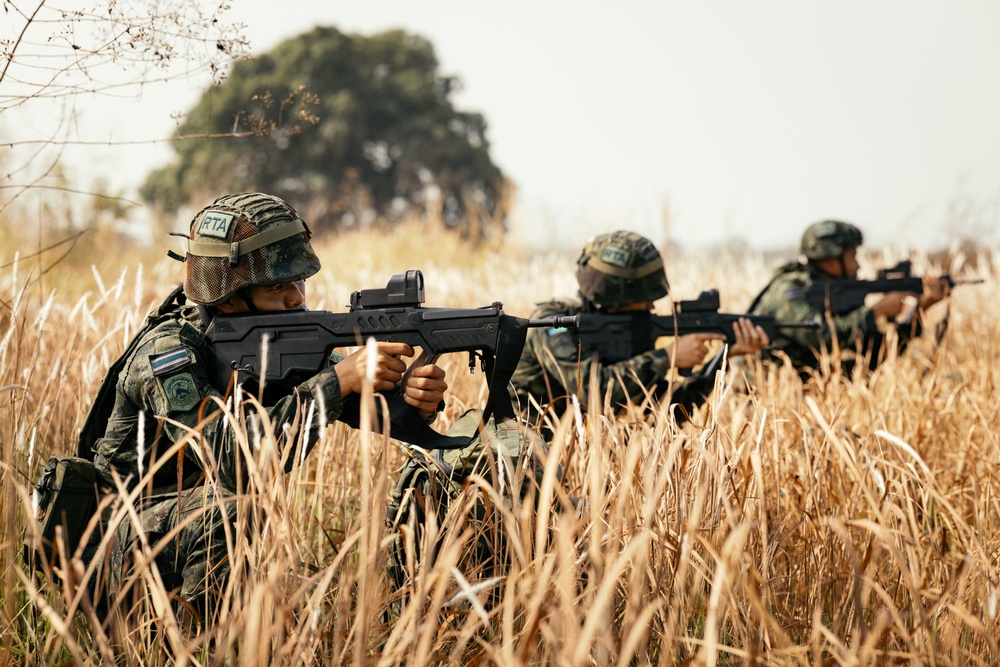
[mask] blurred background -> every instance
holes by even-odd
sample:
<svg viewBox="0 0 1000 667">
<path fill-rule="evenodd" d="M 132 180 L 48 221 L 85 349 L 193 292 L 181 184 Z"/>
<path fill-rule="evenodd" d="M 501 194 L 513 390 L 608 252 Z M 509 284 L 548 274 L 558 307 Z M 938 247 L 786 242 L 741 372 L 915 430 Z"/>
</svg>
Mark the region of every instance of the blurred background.
<svg viewBox="0 0 1000 667">
<path fill-rule="evenodd" d="M 164 224 L 183 227 L 190 214 L 221 191 L 266 188 L 284 195 L 324 227 L 356 226 L 430 212 L 461 228 L 472 216 L 506 232 L 503 243 L 529 249 L 575 251 L 595 232 L 631 228 L 675 249 L 755 249 L 790 253 L 806 224 L 822 218 L 846 219 L 865 229 L 868 246 L 896 245 L 932 249 L 959 242 L 996 243 L 1000 200 L 1000 89 L 992 78 L 1000 68 L 1000 4 L 983 1 L 794 2 L 785 0 L 682 2 L 523 2 L 471 6 L 461 2 L 236 2 L 229 8 L 209 1 L 121 2 L 86 13 L 71 3 L 37 5 L 4 0 L 4 69 L 0 79 L 1 197 L 36 212 L 44 205 L 29 198 L 60 195 L 74 212 L 74 226 L 94 224 L 96 201 L 75 192 L 108 194 L 99 214 L 148 243 Z M 403 102 L 387 96 L 386 87 L 402 90 Z M 218 137 L 167 141 L 177 135 Z"/>
</svg>

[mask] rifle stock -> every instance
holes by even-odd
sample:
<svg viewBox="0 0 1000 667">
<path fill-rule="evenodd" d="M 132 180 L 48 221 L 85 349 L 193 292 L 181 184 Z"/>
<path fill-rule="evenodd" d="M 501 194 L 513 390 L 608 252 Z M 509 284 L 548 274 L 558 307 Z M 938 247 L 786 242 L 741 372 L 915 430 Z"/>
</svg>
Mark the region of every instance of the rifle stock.
<svg viewBox="0 0 1000 667">
<path fill-rule="evenodd" d="M 490 393 L 483 411 L 483 424 L 493 415 L 499 421 L 515 416 L 506 387 L 518 362 L 528 327 L 573 326 L 574 318 L 530 320 L 504 314 L 500 301 L 482 308 L 422 308 L 425 282 L 419 269 L 392 276 L 386 287 L 353 292 L 349 313 L 322 311 L 287 311 L 214 316 L 206 331 L 210 354 L 209 374 L 214 386 L 224 391 L 233 372 L 239 371 L 246 378 L 291 387 L 325 368 L 334 348 L 362 345 L 369 337 L 381 342 L 402 342 L 425 351 L 429 360 L 450 352 L 468 352 L 470 372 L 475 370 L 477 358 L 485 373 Z M 389 424 L 391 436 L 429 448 L 453 449 L 466 446 L 472 438 L 457 438 L 435 433 L 401 397 L 393 394 L 382 394 L 389 407 Z M 345 422 L 357 427 L 358 396 L 345 401 Z M 384 418 L 379 410 L 374 428 L 384 433 Z"/>
<path fill-rule="evenodd" d="M 696 300 L 675 302 L 673 315 L 656 315 L 646 312 L 607 314 L 603 313 L 582 313 L 575 333 L 584 356 L 596 352 L 603 363 L 616 363 L 653 349 L 657 338 L 665 336 L 677 336 L 695 333 L 715 333 L 724 335 L 728 344 L 736 343 L 732 325 L 741 318 L 749 319 L 754 325 L 761 326 L 773 341 L 779 329 L 788 328 L 802 328 L 819 329 L 821 324 L 813 322 L 777 322 L 773 316 L 749 314 L 719 313 L 720 303 L 718 289 L 703 291 Z"/>
</svg>

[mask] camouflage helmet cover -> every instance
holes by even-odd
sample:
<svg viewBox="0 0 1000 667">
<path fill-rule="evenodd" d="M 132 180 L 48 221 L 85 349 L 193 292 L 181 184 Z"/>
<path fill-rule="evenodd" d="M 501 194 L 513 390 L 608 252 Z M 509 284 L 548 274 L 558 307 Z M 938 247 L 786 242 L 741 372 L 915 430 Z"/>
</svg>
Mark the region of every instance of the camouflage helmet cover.
<svg viewBox="0 0 1000 667">
<path fill-rule="evenodd" d="M 830 220 L 825 220 L 811 224 L 803 234 L 800 245 L 800 252 L 810 260 L 822 260 L 840 257 L 847 250 L 861 246 L 863 237 L 862 232 L 855 226 L 845 222 Z"/>
<path fill-rule="evenodd" d="M 589 301 L 607 310 L 617 309 L 636 302 L 655 301 L 667 295 L 669 287 L 661 255 L 650 240 L 636 233 L 621 230 L 606 234 L 598 235 L 587 242 L 577 262 L 577 278 L 581 295 Z"/>
<path fill-rule="evenodd" d="M 309 242 L 311 234 L 305 223 L 291 206 L 278 197 L 260 193 L 242 193 L 222 196 L 195 215 L 190 225 L 184 291 L 192 301 L 205 305 L 216 305 L 225 301 L 238 290 L 249 287 L 306 279 L 317 273 L 321 265 Z"/>
</svg>

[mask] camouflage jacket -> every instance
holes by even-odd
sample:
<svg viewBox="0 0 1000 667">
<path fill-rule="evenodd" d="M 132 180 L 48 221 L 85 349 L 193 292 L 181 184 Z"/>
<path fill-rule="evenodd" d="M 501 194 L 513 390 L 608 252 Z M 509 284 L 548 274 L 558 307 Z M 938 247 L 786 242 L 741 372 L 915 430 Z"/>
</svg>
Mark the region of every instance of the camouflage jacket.
<svg viewBox="0 0 1000 667">
<path fill-rule="evenodd" d="M 577 341 L 572 331 L 564 328 L 534 329 L 529 331 L 516 371 L 512 378 L 512 401 L 523 418 L 531 422 L 535 411 L 530 400 L 532 396 L 543 408 L 550 408 L 560 417 L 565 410 L 570 396 L 576 394 L 584 410 L 588 403 L 587 394 L 592 364 L 597 363 L 598 384 L 604 390 L 610 389 L 611 405 L 618 406 L 643 400 L 650 389 L 658 399 L 670 392 L 670 402 L 683 405 L 689 412 L 704 401 L 714 383 L 714 379 L 697 376 L 670 381 L 671 361 L 665 349 L 652 349 L 620 362 L 605 365 L 591 357 L 580 358 Z M 531 315 L 532 319 L 558 315 L 574 315 L 583 311 L 583 304 L 577 300 L 553 300 L 539 305 Z"/>
<path fill-rule="evenodd" d="M 233 431 L 215 399 L 225 402 L 219 390 L 212 386 L 207 373 L 205 327 L 195 306 L 179 306 L 141 333 L 132 353 L 126 358 L 115 388 L 114 406 L 104 434 L 93 447 L 95 465 L 106 481 L 110 482 L 112 468 L 123 479 L 138 480 L 140 469 L 148 472 L 151 463 L 174 443 L 196 430 L 201 432 L 200 446 L 211 450 L 203 455 L 217 462 L 220 480 L 227 488 L 236 489 L 238 446 Z M 294 445 L 296 440 L 293 434 L 283 434 L 282 426 L 302 417 L 302 408 L 310 399 L 325 409 L 327 419 L 332 421 L 341 416 L 343 405 L 338 379 L 332 368 L 316 374 L 266 408 L 279 436 L 279 445 Z M 173 485 L 202 471 L 202 460 L 190 445 L 183 449 L 182 466 L 166 465 L 154 478 L 154 488 Z M 318 437 L 320 419 L 313 419 L 304 444 L 310 450 Z"/>
<path fill-rule="evenodd" d="M 871 307 L 863 306 L 846 314 L 832 318 L 832 328 L 824 312 L 812 306 L 804 294 L 817 276 L 812 268 L 805 264 L 791 263 L 779 268 L 769 283 L 755 299 L 749 309 L 750 313 L 774 316 L 778 321 L 805 322 L 818 322 L 822 324 L 821 329 L 780 329 L 771 344 L 762 351 L 762 358 L 780 362 L 785 354 L 799 370 L 820 368 L 819 358 L 824 351 L 833 352 L 834 336 L 840 349 L 843 372 L 848 373 L 853 369 L 857 353 L 869 354 L 871 370 L 877 365 L 884 337 L 880 331 Z M 912 335 L 919 335 L 919 326 L 913 327 L 898 327 L 899 350 L 902 351 Z"/>
</svg>

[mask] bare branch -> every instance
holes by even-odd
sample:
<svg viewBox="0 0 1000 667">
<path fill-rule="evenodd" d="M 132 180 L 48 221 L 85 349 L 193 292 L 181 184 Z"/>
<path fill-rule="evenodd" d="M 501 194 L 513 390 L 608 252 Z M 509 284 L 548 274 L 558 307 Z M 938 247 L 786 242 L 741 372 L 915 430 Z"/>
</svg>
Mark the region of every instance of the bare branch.
<svg viewBox="0 0 1000 667">
<path fill-rule="evenodd" d="M 35 18 L 45 4 L 45 0 L 41 1 L 30 17 L 26 17 L 26 21 L 23 28 L 14 44 L 3 70 L 0 74 L 0 84 L 4 81 L 8 70 L 14 61 L 14 55 L 25 36 L 29 27 L 31 26 Z"/>
<path fill-rule="evenodd" d="M 227 0 L 94 0 L 86 6 L 76 0 L 34 0 L 27 11 L 16 1 L 4 0 L 5 21 L 0 27 L 0 90 L 0 112 L 17 108 L 31 111 L 30 121 L 43 123 L 32 138 L 7 140 L 0 148 L 25 149 L 28 154 L 17 157 L 14 166 L 6 165 L 2 190 L 15 193 L 0 203 L 0 214 L 27 189 L 40 187 L 64 157 L 63 149 L 70 146 L 156 145 L 176 141 L 184 137 L 126 141 L 99 141 L 85 135 L 75 120 L 76 106 L 92 95 L 139 99 L 145 86 L 183 79 L 222 82 L 232 60 L 250 55 L 243 24 L 222 20 L 230 8 Z M 86 193 L 86 187 L 77 189 L 48 181 L 43 188 L 70 193 Z M 65 99 L 65 106 L 55 108 L 54 123 L 47 104 Z M 28 175 L 22 184 L 12 184 L 11 176 L 25 171 Z M 252 129 L 238 134 L 246 137 L 256 133 Z M 49 164 L 49 155 L 49 148 L 57 151 Z M 198 138 L 214 138 L 226 135 L 205 135 Z"/>
</svg>

